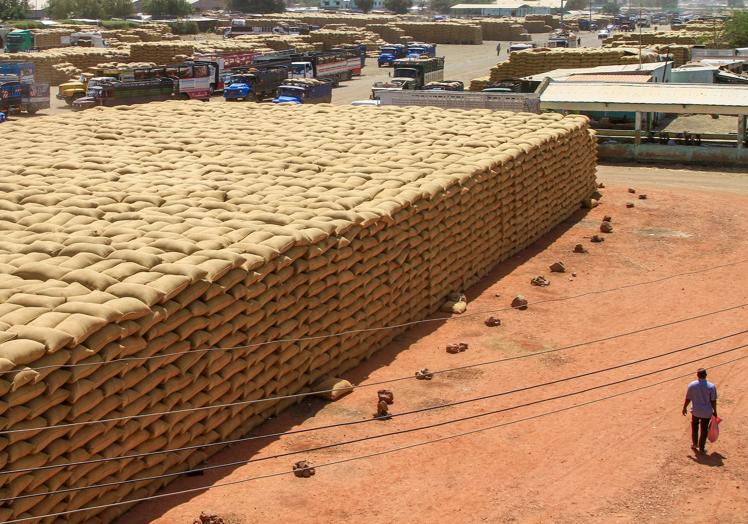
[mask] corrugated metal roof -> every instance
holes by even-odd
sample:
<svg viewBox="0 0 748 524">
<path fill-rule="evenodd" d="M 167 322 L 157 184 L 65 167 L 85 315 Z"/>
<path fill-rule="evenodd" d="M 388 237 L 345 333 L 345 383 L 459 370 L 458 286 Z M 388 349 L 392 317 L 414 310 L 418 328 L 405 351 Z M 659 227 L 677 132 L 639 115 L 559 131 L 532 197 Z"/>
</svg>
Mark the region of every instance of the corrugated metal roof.
<svg viewBox="0 0 748 524">
<path fill-rule="evenodd" d="M 589 73 L 592 74 L 617 73 L 626 74 L 633 74 L 639 71 L 650 74 L 664 67 L 671 67 L 673 62 L 654 62 L 650 63 L 617 65 L 589 67 L 590 68 L 578 68 L 558 69 L 525 77 L 522 80 L 537 81 L 541 81 L 546 77 L 554 79 L 558 79 L 572 75 Z"/>
<path fill-rule="evenodd" d="M 513 9 L 517 9 L 523 7 L 531 8 L 538 7 L 546 8 L 559 7 L 560 3 L 558 1 L 548 0 L 528 0 L 524 1 L 518 0 L 496 0 L 492 3 L 474 4 L 467 3 L 454 5 L 451 9 L 488 9 L 492 8 Z"/>
<path fill-rule="evenodd" d="M 719 114 L 748 115 L 748 87 L 714 84 L 626 83 L 594 82 L 571 82 L 550 81 L 540 95 L 541 109 L 595 110 Z"/>
<path fill-rule="evenodd" d="M 565 78 L 564 81 L 571 82 L 581 82 L 586 81 L 590 82 L 594 81 L 607 82 L 645 83 L 652 81 L 652 76 L 648 72 L 645 74 L 620 74 L 616 73 L 588 74 L 575 74 Z"/>
</svg>

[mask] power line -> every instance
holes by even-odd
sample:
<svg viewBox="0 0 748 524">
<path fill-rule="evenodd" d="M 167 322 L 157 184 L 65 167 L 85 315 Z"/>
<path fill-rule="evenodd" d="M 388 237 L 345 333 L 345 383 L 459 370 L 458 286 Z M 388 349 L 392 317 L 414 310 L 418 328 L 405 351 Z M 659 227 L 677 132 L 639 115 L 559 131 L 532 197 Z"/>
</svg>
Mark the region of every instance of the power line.
<svg viewBox="0 0 748 524">
<path fill-rule="evenodd" d="M 371 458 L 440 442 L 537 419 L 594 404 L 640 391 L 691 376 L 692 372 L 653 383 L 588 401 L 526 417 L 449 435 L 372 453 L 314 465 L 315 468 L 326 467 Z M 286 470 L 278 472 L 210 485 L 187 489 L 169 493 L 157 494 L 142 498 L 90 507 L 6 521 L 6 524 L 14 524 L 31 520 L 55 517 L 81 512 L 105 509 L 114 507 L 192 493 L 254 481 L 287 475 L 293 472 Z M 712 369 L 737 362 L 747 358 L 748 356 L 743 356 L 711 366 Z M 720 353 L 697 359 L 694 362 L 725 353 Z M 732 351 L 739 348 L 733 348 L 726 351 Z M 670 367 L 678 367 L 686 363 Z"/>
<path fill-rule="evenodd" d="M 157 480 L 186 474 L 247 464 L 329 449 L 341 446 L 352 444 L 434 428 L 484 417 L 551 401 L 578 395 L 599 389 L 624 383 L 696 362 L 742 349 L 748 346 L 744 344 L 715 354 L 670 366 L 623 379 L 526 403 L 495 410 L 407 429 L 352 439 L 301 450 L 292 451 L 271 456 L 203 467 L 184 471 L 170 473 L 153 476 L 72 488 L 66 488 L 61 490 L 21 495 L 12 498 L 0 499 L 0 503 L 42 496 L 47 496 L 98 488 L 104 488 L 139 482 Z M 449 407 L 456 404 L 447 404 L 436 407 Z M 400 416 L 414 412 L 396 414 Z"/>
<path fill-rule="evenodd" d="M 281 339 L 225 348 L 217 347 L 201 348 L 179 352 L 165 353 L 140 357 L 127 357 L 106 361 L 41 366 L 35 368 L 25 367 L 26 370 L 40 371 L 48 369 L 64 369 L 133 362 L 139 362 L 196 353 L 203 353 L 217 351 L 231 351 L 258 348 L 266 345 L 314 341 L 347 335 L 399 329 L 430 322 L 461 320 L 468 318 L 517 309 L 516 305 L 501 308 L 463 314 L 458 317 L 438 317 L 385 326 L 357 329 L 322 335 L 285 339 Z M 532 306 L 569 300 L 597 294 L 602 294 L 657 283 L 684 276 L 692 275 L 741 264 L 748 262 L 748 258 L 724 264 L 675 274 L 655 279 L 606 289 L 589 291 L 575 295 L 541 300 L 529 303 Z M 17 372 L 17 370 L 1 371 L 0 376 Z"/>
<path fill-rule="evenodd" d="M 33 432 L 46 430 L 78 427 L 102 423 L 114 422 L 180 413 L 188 413 L 206 410 L 249 405 L 274 400 L 297 398 L 332 391 L 332 389 L 308 392 L 281 396 L 194 407 L 181 409 L 121 416 L 102 419 L 28 428 L 0 431 L 0 435 Z M 584 342 L 561 348 L 557 348 L 520 356 L 508 357 L 487 362 L 457 367 L 434 372 L 435 373 L 443 373 L 490 364 L 545 354 L 549 353 L 622 337 L 641 332 L 678 323 L 744 307 L 747 303 L 712 312 L 655 326 L 651 328 L 644 328 L 623 334 L 606 337 L 593 341 Z M 370 387 L 414 378 L 413 374 L 406 377 L 401 377 L 350 387 L 354 389 L 362 387 Z M 729 336 L 734 336 L 746 332 L 742 331 Z"/>
<path fill-rule="evenodd" d="M 466 420 L 477 418 L 539 403 L 579 394 L 641 378 L 713 357 L 739 350 L 748 346 L 745 344 L 710 355 L 609 383 L 588 388 L 565 394 L 540 401 L 536 401 L 500 410 L 460 418 L 433 424 L 413 429 L 403 430 L 336 443 L 310 449 L 296 451 L 269 457 L 218 465 L 142 478 L 132 479 L 77 488 L 71 488 L 50 492 L 43 492 L 23 495 L 11 498 L 0 499 L 0 503 L 40 496 L 59 494 L 89 489 L 109 487 L 118 485 L 159 479 L 182 475 L 188 473 L 257 462 L 307 452 L 315 451 L 414 431 L 421 429 L 428 429 Z M 622 364 L 573 376 L 493 394 L 436 405 L 390 415 L 390 418 L 398 417 L 475 402 L 539 388 L 581 378 L 659 358 L 735 336 L 728 335 L 719 338 Z M 340 427 L 378 420 L 375 418 L 330 425 L 326 428 Z M 323 428 L 307 428 L 306 432 Z M 56 467 L 65 467 L 58 464 Z M 262 438 L 258 436 L 251 439 Z"/>
</svg>

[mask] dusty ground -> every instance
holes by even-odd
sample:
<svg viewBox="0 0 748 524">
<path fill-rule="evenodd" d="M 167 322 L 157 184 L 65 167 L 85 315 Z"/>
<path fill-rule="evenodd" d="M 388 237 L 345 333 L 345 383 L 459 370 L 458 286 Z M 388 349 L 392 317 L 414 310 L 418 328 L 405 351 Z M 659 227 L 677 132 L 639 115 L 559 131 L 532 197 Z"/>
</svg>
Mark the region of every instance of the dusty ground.
<svg viewBox="0 0 748 524">
<path fill-rule="evenodd" d="M 685 388 L 694 370 L 748 355 L 748 347 L 612 387 L 468 421 L 331 449 L 207 472 L 201 477 L 181 478 L 167 488 L 170 492 L 291 470 L 292 462 L 304 459 L 316 464 L 338 461 L 499 424 L 504 426 L 415 448 L 317 469 L 312 479 L 298 479 L 289 474 L 141 504 L 120 519 L 120 523 L 188 524 L 203 510 L 214 511 L 233 524 L 261 522 L 451 523 L 496 522 L 748 522 L 748 358 L 712 369 L 709 376 L 719 387 L 723 434 L 702 458 L 691 453 L 688 420 L 679 414 Z M 748 246 L 744 225 L 748 217 L 748 178 L 744 175 L 638 168 L 603 167 L 599 178 L 607 184 L 601 206 L 586 214 L 581 211 L 522 254 L 500 265 L 469 292 L 469 313 L 507 307 L 515 293 L 524 293 L 532 304 L 527 311 L 501 311 L 502 327 L 486 328 L 483 315 L 415 327 L 346 377 L 358 385 L 408 375 L 425 366 L 434 371 L 519 354 L 529 358 L 437 375 L 432 381 L 407 380 L 389 385 L 395 396 L 394 413 L 505 391 L 613 366 L 747 329 L 745 308 L 609 341 L 538 356 L 532 353 L 748 303 Z M 233 446 L 211 459 L 210 464 L 255 459 L 359 437 L 406 429 L 491 411 L 632 377 L 748 343 L 748 335 L 743 335 L 627 367 L 532 390 L 414 415 Z M 309 398 L 256 430 L 255 434 L 301 429 L 345 421 L 370 419 L 375 407 L 376 388 L 363 388 L 332 404 Z M 740 260 L 747 262 L 645 285 L 560 302 L 532 305 L 533 301 L 616 287 Z M 588 405 L 525 421 L 521 420 L 669 379 L 676 380 Z M 612 216 L 615 229 L 601 245 L 589 242 L 604 214 Z M 451 342 L 468 342 L 468 351 L 451 356 L 443 348 Z M 540 273 L 551 279 L 550 288 L 530 287 L 529 280 Z M 564 260 L 568 274 L 548 273 L 549 263 Z M 631 185 L 649 198 L 641 201 L 625 190 Z M 577 241 L 589 248 L 589 254 L 571 253 Z M 633 200 L 637 207 L 628 210 L 624 203 Z"/>
</svg>

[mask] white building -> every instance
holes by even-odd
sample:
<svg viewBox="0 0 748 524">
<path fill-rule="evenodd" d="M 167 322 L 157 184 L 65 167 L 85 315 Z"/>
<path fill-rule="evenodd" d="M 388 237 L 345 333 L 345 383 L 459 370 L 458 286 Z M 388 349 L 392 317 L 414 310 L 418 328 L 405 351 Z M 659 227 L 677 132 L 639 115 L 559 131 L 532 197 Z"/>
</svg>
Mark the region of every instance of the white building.
<svg viewBox="0 0 748 524">
<path fill-rule="evenodd" d="M 319 9 L 330 10 L 345 10 L 360 11 L 360 8 L 356 4 L 355 0 L 320 0 Z M 373 3 L 372 10 L 384 10 L 384 0 L 374 0 Z"/>
<path fill-rule="evenodd" d="M 551 8 L 561 8 L 561 0 L 528 0 L 524 1 L 518 0 L 495 0 L 494 3 L 480 4 L 457 4 L 451 8 L 451 14 L 458 16 L 492 16 L 515 17 L 523 17 L 529 14 L 539 14 L 543 15 L 551 13 Z"/>
</svg>

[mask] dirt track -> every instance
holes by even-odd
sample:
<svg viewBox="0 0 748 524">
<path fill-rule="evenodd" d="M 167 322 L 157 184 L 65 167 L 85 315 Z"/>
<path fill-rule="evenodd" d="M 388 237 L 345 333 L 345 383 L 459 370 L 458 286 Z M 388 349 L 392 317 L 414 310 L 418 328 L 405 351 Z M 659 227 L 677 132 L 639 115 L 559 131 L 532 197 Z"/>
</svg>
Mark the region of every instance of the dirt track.
<svg viewBox="0 0 748 524">
<path fill-rule="evenodd" d="M 241 461 L 470 416 L 625 379 L 630 382 L 455 424 L 236 467 L 207 471 L 204 476 L 180 479 L 167 488 L 170 492 L 291 470 L 291 463 L 304 459 L 319 465 L 499 424 L 505 426 L 420 447 L 318 469 L 313 479 L 298 479 L 289 474 L 141 504 L 119 522 L 181 524 L 190 522 L 203 510 L 214 511 L 232 524 L 279 521 L 316 523 L 459 522 L 745 522 L 748 511 L 748 359 L 713 368 L 718 363 L 748 355 L 745 348 L 639 379 L 633 377 L 748 343 L 746 333 L 653 360 L 528 391 L 393 419 L 235 445 L 214 457 L 209 464 Z M 386 386 L 395 393 L 394 413 L 501 392 L 584 373 L 675 350 L 746 329 L 746 308 L 606 341 L 534 357 L 534 352 L 609 336 L 748 303 L 747 262 L 639 286 L 557 302 L 531 305 L 535 301 L 612 288 L 748 259 L 744 225 L 748 217 L 747 176 L 659 169 L 602 167 L 599 178 L 607 184 L 601 206 L 571 218 L 524 253 L 502 264 L 469 292 L 469 313 L 505 308 L 516 293 L 523 293 L 532 302 L 527 311 L 501 311 L 502 327 L 488 328 L 482 323 L 487 314 L 417 326 L 346 377 L 359 385 L 409 375 L 424 367 L 437 370 L 514 356 L 528 358 L 436 375 L 432 381 L 405 380 Z M 695 457 L 689 448 L 688 420 L 679 414 L 684 391 L 693 371 L 703 364 L 720 391 L 720 415 L 725 419 L 720 440 L 705 457 Z M 257 430 L 255 434 L 302 429 L 345 421 L 370 419 L 375 407 L 376 387 L 360 389 L 333 404 L 309 398 Z M 601 245 L 589 242 L 603 215 L 611 215 L 616 229 Z M 452 356 L 443 350 L 451 342 L 468 342 L 469 350 Z M 552 280 L 548 288 L 530 287 L 529 280 L 540 273 Z M 549 274 L 548 265 L 560 259 L 568 265 L 567 274 Z M 578 241 L 589 248 L 590 254 L 572 254 L 571 249 Z M 625 392 L 683 375 L 689 376 L 631 393 Z M 641 201 L 625 190 L 630 185 L 649 196 Z M 622 395 L 573 409 L 574 405 L 618 393 Z M 714 193 L 701 191 L 709 175 L 713 180 Z M 634 200 L 636 207 L 628 210 L 624 203 Z M 694 189 L 679 188 L 693 182 Z"/>
</svg>

